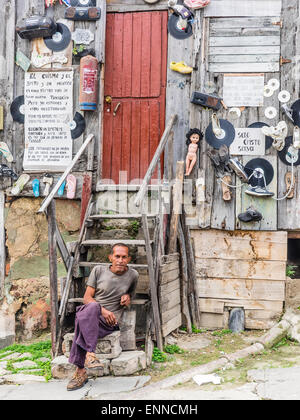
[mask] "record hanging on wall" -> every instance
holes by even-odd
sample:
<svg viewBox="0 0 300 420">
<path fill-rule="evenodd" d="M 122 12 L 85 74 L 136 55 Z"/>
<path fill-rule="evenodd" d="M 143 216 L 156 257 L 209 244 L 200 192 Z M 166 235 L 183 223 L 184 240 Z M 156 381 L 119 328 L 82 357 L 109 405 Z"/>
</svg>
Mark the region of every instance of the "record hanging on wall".
<svg viewBox="0 0 300 420">
<path fill-rule="evenodd" d="M 81 136 L 82 135 L 86 127 L 86 125 L 85 118 L 78 112 L 76 112 L 73 120 L 70 124 L 71 131 L 71 135 L 72 139 L 75 139 Z"/>
<path fill-rule="evenodd" d="M 270 127 L 269 125 L 263 122 L 256 122 L 249 125 L 248 128 L 261 128 L 265 126 Z M 267 150 L 272 146 L 273 142 L 273 141 L 272 137 L 269 136 L 265 136 L 265 149 Z"/>
<path fill-rule="evenodd" d="M 274 177 L 274 169 L 271 163 L 267 160 L 263 158 L 255 158 L 251 160 L 246 164 L 245 165 L 245 170 L 247 174 L 250 178 L 249 183 L 252 187 L 254 187 L 261 184 L 260 180 L 265 176 L 266 186 L 270 184 L 272 181 Z"/>
<path fill-rule="evenodd" d="M 68 27 L 65 25 L 61 23 L 57 23 L 57 32 L 52 35 L 52 37 L 46 38 L 44 38 L 44 41 L 47 47 L 51 50 L 57 52 L 65 50 L 68 46 L 71 40 L 71 33 Z"/>
<path fill-rule="evenodd" d="M 16 97 L 13 101 L 10 107 L 10 110 L 13 120 L 19 123 L 24 124 L 25 118 L 25 112 L 24 99 L 24 95 L 23 95 Z"/>
<path fill-rule="evenodd" d="M 293 164 L 294 166 L 298 166 L 300 163 L 300 150 L 293 147 L 293 136 L 290 136 L 285 139 L 285 146 L 279 153 L 278 151 L 278 155 L 280 159 L 285 165 L 290 166 Z"/>
<path fill-rule="evenodd" d="M 228 120 L 222 119 L 219 120 L 221 131 L 222 129 L 222 135 L 218 137 L 214 134 L 213 130 L 212 123 L 207 127 L 205 134 L 205 139 L 207 143 L 213 147 L 213 148 L 218 149 L 224 144 L 228 146 L 229 147 L 234 140 L 235 136 L 235 128 Z"/>
</svg>

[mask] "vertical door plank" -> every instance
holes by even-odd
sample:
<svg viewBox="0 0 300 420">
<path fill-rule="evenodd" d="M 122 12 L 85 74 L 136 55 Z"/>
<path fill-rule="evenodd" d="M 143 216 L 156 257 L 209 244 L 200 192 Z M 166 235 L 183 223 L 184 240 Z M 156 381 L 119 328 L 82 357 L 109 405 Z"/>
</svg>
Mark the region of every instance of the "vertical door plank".
<svg viewBox="0 0 300 420">
<path fill-rule="evenodd" d="M 107 71 L 105 71 L 105 95 L 112 95 L 113 93 L 113 71 L 110 70 L 113 69 L 114 46 L 114 40 L 113 36 L 114 32 L 114 14 L 107 14 L 106 31 L 106 51 L 105 55 L 106 59 L 105 69 L 107 69 Z"/>
<path fill-rule="evenodd" d="M 151 68 L 153 64 L 151 61 L 151 17 L 149 13 L 142 13 L 142 39 L 141 62 L 141 97 L 150 97 L 150 74 L 152 70 Z"/>
<path fill-rule="evenodd" d="M 111 172 L 111 177 L 114 182 L 119 183 L 119 172 L 121 168 L 121 162 L 122 128 L 122 122 L 123 106 L 121 105 L 118 110 L 115 116 L 111 115 L 113 128 L 112 129 L 112 149 Z M 112 102 L 112 111 L 115 109 L 119 101 L 117 100 Z"/>
<path fill-rule="evenodd" d="M 133 19 L 132 18 L 132 14 L 128 13 L 124 15 L 124 22 L 123 45 L 123 72 L 122 76 L 123 80 L 122 87 L 122 97 L 130 97 L 132 90 L 132 44 L 133 28 L 132 23 Z"/>
<path fill-rule="evenodd" d="M 141 114 L 140 101 L 133 101 L 132 106 L 132 124 L 131 147 L 130 149 L 131 153 L 131 163 L 130 167 L 131 169 L 131 173 L 130 178 L 131 180 L 139 178 L 139 162 L 141 158 L 140 149 L 141 124 Z"/>
<path fill-rule="evenodd" d="M 130 156 L 131 152 L 130 147 L 130 140 L 132 127 L 131 126 L 131 110 L 132 102 L 126 101 L 122 102 L 123 111 L 122 109 L 123 117 L 122 132 L 121 165 L 121 171 L 127 171 L 127 179 L 130 180 Z"/>
<path fill-rule="evenodd" d="M 133 53 L 132 70 L 132 97 L 140 97 L 141 89 L 141 59 L 140 61 L 142 46 L 142 24 L 141 13 L 133 13 L 133 24 L 134 30 L 133 45 L 133 49 L 134 55 Z"/>
<path fill-rule="evenodd" d="M 113 37 L 114 43 L 113 66 L 112 70 L 113 74 L 113 91 L 112 96 L 120 98 L 122 95 L 122 82 L 123 50 L 123 24 L 124 14 L 115 14 L 114 21 L 114 32 Z"/>
<path fill-rule="evenodd" d="M 149 112 L 150 110 L 148 101 L 141 101 L 141 128 L 140 151 L 141 155 L 140 164 L 140 177 L 143 178 L 146 173 L 147 170 L 149 165 L 149 149 L 150 149 L 149 145 L 150 141 L 149 134 L 149 129 L 150 125 L 149 118 Z"/>
<path fill-rule="evenodd" d="M 150 88 L 149 97 L 159 97 L 161 90 L 161 76 L 162 50 L 162 31 L 160 30 L 161 26 L 161 14 L 157 12 L 153 12 L 151 15 L 151 47 L 150 45 L 151 51 L 151 65 L 150 82 Z"/>
</svg>

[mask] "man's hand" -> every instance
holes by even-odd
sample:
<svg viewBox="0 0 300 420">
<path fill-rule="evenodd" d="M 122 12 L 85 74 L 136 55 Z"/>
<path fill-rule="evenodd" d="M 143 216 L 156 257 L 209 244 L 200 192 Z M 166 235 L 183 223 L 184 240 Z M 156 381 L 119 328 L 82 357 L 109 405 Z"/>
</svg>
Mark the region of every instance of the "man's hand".
<svg viewBox="0 0 300 420">
<path fill-rule="evenodd" d="M 113 312 L 109 311 L 102 307 L 101 306 L 102 311 L 102 315 L 107 323 L 107 324 L 111 326 L 115 326 L 117 323 L 116 317 L 115 316 Z"/>
<path fill-rule="evenodd" d="M 130 295 L 128 294 L 126 294 L 122 296 L 121 299 L 120 303 L 122 306 L 126 306 L 130 305 Z"/>
</svg>

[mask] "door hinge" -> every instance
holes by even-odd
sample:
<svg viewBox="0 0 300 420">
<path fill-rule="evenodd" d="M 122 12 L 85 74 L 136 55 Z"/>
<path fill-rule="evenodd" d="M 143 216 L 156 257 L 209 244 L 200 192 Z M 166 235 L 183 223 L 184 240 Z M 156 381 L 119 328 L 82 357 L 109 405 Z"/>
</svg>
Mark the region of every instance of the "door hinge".
<svg viewBox="0 0 300 420">
<path fill-rule="evenodd" d="M 285 64 L 292 63 L 292 60 L 288 59 L 286 59 L 281 56 L 280 59 L 280 66 L 284 65 Z"/>
<path fill-rule="evenodd" d="M 283 27 L 283 21 L 279 21 L 275 22 L 272 22 L 272 25 L 279 26 L 280 26 L 281 30 Z"/>
</svg>

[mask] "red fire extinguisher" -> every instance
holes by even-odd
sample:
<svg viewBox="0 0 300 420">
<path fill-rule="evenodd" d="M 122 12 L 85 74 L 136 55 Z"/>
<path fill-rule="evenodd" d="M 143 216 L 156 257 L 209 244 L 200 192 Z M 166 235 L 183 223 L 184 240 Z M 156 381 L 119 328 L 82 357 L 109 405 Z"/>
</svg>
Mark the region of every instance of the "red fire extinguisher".
<svg viewBox="0 0 300 420">
<path fill-rule="evenodd" d="M 94 56 L 88 55 L 80 59 L 80 93 L 79 98 L 80 106 L 80 110 L 88 111 L 92 111 L 96 110 L 97 106 L 98 96 L 98 61 Z"/>
</svg>

